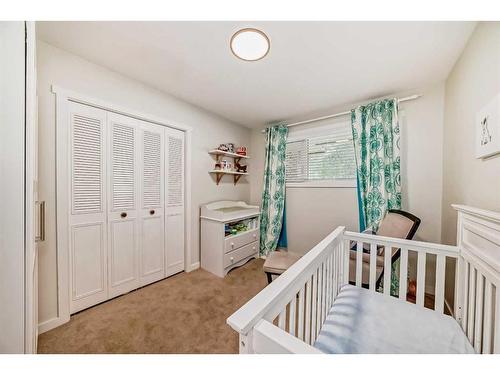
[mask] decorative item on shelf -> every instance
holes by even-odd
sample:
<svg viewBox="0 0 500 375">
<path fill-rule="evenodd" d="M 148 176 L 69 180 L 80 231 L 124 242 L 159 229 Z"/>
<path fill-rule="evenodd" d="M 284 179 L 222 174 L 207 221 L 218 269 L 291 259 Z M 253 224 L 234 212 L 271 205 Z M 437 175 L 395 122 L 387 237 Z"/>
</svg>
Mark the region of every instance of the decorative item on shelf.
<svg viewBox="0 0 500 375">
<path fill-rule="evenodd" d="M 221 164 L 220 162 L 216 162 L 214 168 L 214 170 L 221 170 L 222 168 Z"/>
<path fill-rule="evenodd" d="M 231 171 L 232 169 L 232 163 L 224 159 L 221 162 L 222 169 L 226 171 Z"/>
<path fill-rule="evenodd" d="M 243 173 L 247 173 L 247 167 L 246 165 L 242 165 L 238 162 L 240 161 L 235 161 L 235 168 L 236 172 Z"/>
<path fill-rule="evenodd" d="M 216 148 L 220 151 L 231 153 L 234 153 L 235 149 L 235 147 L 234 143 L 228 143 L 224 144 L 220 144 L 218 148 Z"/>
<path fill-rule="evenodd" d="M 217 149 L 224 152 L 229 152 L 228 149 L 227 145 L 225 144 L 220 144 L 218 148 Z"/>
<path fill-rule="evenodd" d="M 241 146 L 236 149 L 236 154 L 243 156 L 246 156 L 247 154 L 247 148 L 243 146 Z"/>
</svg>

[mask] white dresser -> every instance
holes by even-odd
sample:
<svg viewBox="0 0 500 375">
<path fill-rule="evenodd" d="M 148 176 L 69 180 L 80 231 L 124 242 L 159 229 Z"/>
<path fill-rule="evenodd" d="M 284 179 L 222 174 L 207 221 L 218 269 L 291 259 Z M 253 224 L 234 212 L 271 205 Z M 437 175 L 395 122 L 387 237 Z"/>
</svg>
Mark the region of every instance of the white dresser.
<svg viewBox="0 0 500 375">
<path fill-rule="evenodd" d="M 242 265 L 252 258 L 258 258 L 260 234 L 259 229 L 260 225 L 259 218 L 260 213 L 258 206 L 251 206 L 241 201 L 218 201 L 201 206 L 201 267 L 206 270 L 220 277 L 224 277 L 231 269 Z M 236 227 L 240 229 L 237 233 L 227 234 L 227 229 Z"/>
</svg>

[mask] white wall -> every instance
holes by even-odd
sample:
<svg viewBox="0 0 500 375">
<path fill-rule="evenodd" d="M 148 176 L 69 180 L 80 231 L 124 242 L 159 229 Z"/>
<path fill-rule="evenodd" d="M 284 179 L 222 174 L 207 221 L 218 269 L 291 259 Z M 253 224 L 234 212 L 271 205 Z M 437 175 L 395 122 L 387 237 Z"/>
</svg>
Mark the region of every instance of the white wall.
<svg viewBox="0 0 500 375">
<path fill-rule="evenodd" d="M 2 63 L 0 73 L 0 208 L 1 213 L 0 220 L 0 353 L 24 353 L 24 328 L 25 310 L 24 295 L 25 257 L 24 234 L 25 206 L 24 202 L 25 144 L 25 70 L 25 27 L 24 22 L 0 22 L 0 59 Z"/>
<path fill-rule="evenodd" d="M 220 143 L 232 142 L 238 145 L 250 145 L 250 131 L 206 111 L 95 64 L 39 40 L 37 48 L 39 111 L 39 151 L 40 199 L 47 201 L 46 241 L 40 246 L 39 273 L 40 277 L 39 290 L 39 320 L 42 324 L 57 316 L 56 232 L 55 219 L 55 96 L 51 92 L 51 85 L 54 84 L 73 91 L 130 109 L 187 125 L 192 127 L 192 221 L 191 225 L 192 235 L 192 264 L 199 262 L 199 205 L 207 202 L 222 199 L 249 200 L 249 183 L 243 177 L 236 187 L 226 176 L 218 187 L 208 172 L 213 166 L 213 160 L 206 152 Z"/>
<path fill-rule="evenodd" d="M 456 223 L 457 215 L 450 205 L 454 203 L 469 205 L 489 210 L 500 211 L 500 155 L 491 158 L 486 160 L 476 159 L 474 146 L 475 138 L 475 115 L 491 99 L 500 92 L 500 22 L 480 23 L 472 35 L 463 53 L 455 65 L 446 82 L 444 157 L 443 211 L 442 220 L 444 242 L 450 244 L 456 243 Z"/>
<path fill-rule="evenodd" d="M 444 84 L 444 82 L 433 87 L 415 91 L 424 95 L 415 101 L 404 102 L 400 105 L 402 137 L 403 208 L 421 218 L 422 222 L 416 237 L 421 240 L 437 242 L 441 241 L 442 163 Z M 344 225 L 350 230 L 358 230 L 358 208 L 355 188 L 287 188 L 287 228 L 290 251 L 301 253 L 308 251 L 338 225 Z M 251 160 L 252 175 L 251 180 L 251 201 L 255 204 L 260 204 L 264 163 L 265 135 L 256 130 L 252 132 L 252 153 L 259 156 Z M 322 114 L 349 111 L 350 106 L 333 109 Z M 411 93 L 401 92 L 394 96 L 403 97 Z"/>
</svg>

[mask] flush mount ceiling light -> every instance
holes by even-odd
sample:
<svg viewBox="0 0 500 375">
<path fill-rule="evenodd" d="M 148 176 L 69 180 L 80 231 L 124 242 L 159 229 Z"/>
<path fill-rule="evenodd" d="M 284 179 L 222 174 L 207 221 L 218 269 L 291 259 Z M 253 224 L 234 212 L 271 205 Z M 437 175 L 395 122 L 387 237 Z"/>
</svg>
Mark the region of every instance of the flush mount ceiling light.
<svg viewBox="0 0 500 375">
<path fill-rule="evenodd" d="M 270 42 L 268 37 L 260 30 L 252 28 L 246 28 L 238 31 L 231 37 L 230 45 L 232 53 L 237 57 L 245 61 L 256 61 L 262 59 L 268 54 L 270 47 Z"/>
</svg>

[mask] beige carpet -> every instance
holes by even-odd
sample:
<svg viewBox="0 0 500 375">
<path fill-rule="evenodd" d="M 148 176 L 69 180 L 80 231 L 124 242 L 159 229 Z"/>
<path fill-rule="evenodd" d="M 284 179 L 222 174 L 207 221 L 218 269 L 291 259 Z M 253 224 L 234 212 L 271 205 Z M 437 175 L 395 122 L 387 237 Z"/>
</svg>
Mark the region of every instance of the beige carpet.
<svg viewBox="0 0 500 375">
<path fill-rule="evenodd" d="M 39 336 L 38 353 L 238 353 L 238 334 L 226 324 L 226 318 L 267 285 L 266 277 L 262 269 L 263 260 L 258 259 L 230 272 L 223 280 L 201 269 L 188 273 L 182 273 L 91 308 L 74 315 L 68 323 Z"/>
</svg>

